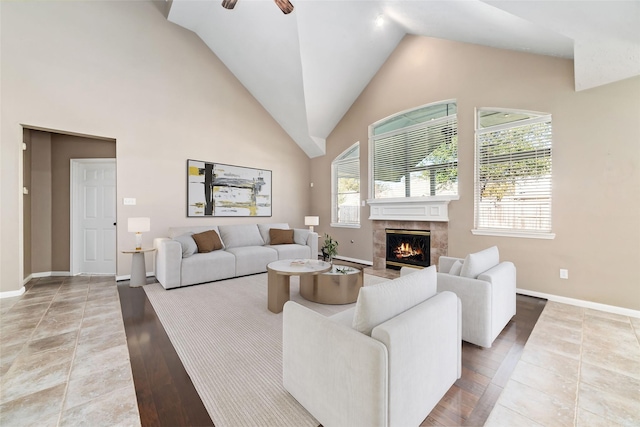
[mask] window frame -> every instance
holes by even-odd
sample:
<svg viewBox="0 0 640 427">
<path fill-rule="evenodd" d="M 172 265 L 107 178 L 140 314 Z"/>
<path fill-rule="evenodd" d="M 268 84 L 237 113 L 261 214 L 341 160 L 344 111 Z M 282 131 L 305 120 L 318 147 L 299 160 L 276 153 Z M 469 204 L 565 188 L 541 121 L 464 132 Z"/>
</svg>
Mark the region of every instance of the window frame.
<svg viewBox="0 0 640 427">
<path fill-rule="evenodd" d="M 383 136 L 389 136 L 418 129 L 426 126 L 430 123 L 451 120 L 455 117 L 456 125 L 456 135 L 458 135 L 458 112 L 459 114 L 457 99 L 453 98 L 425 104 L 398 112 L 372 123 L 368 128 L 368 199 L 377 200 L 393 199 L 398 200 L 436 199 L 441 200 L 459 200 L 459 174 L 456 180 L 457 185 L 455 194 L 439 194 L 423 196 L 406 196 L 386 198 L 376 198 L 375 169 L 375 144 L 376 140 Z M 374 130 L 378 127 L 392 121 L 393 119 L 415 111 L 446 104 L 455 104 L 455 113 L 412 124 L 376 135 Z M 456 171 L 459 171 L 458 166 L 458 151 L 456 148 L 456 156 L 455 163 Z"/>
<path fill-rule="evenodd" d="M 548 230 L 542 230 L 538 231 L 530 229 L 478 227 L 481 212 L 479 210 L 479 181 L 480 161 L 479 136 L 488 133 L 511 128 L 521 127 L 526 124 L 535 124 L 549 121 L 550 125 L 550 130 L 552 133 L 552 114 L 540 112 L 506 108 L 481 107 L 475 109 L 474 162 L 474 183 L 473 187 L 474 201 L 474 228 L 470 231 L 475 235 L 525 238 L 544 239 L 554 239 L 556 234 L 552 232 L 553 222 L 552 210 L 553 206 L 553 134 L 550 139 L 549 158 L 551 163 L 549 177 L 550 181 L 549 194 L 549 213 L 548 218 L 550 226 Z M 528 119 L 517 121 L 507 124 L 501 124 L 485 128 L 480 128 L 480 114 L 484 111 L 493 111 L 508 114 L 526 114 L 532 116 Z"/>
<path fill-rule="evenodd" d="M 331 162 L 331 220 L 330 227 L 353 228 L 361 228 L 361 193 L 362 183 L 360 171 L 360 141 L 357 141 L 346 149 Z M 338 167 L 342 165 L 354 163 L 357 165 L 356 169 L 358 172 L 358 206 L 358 222 L 339 222 L 338 207 L 339 209 L 338 197 L 342 194 L 338 190 L 338 181 L 337 177 Z M 355 158 L 346 156 L 352 153 L 354 149 L 357 150 L 358 154 Z"/>
</svg>

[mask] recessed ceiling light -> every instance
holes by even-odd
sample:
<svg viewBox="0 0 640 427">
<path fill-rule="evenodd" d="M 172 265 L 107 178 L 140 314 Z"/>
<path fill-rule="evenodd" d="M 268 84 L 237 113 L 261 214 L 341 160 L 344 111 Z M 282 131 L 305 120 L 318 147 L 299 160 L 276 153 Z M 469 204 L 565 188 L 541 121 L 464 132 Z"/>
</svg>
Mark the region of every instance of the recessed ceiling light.
<svg viewBox="0 0 640 427">
<path fill-rule="evenodd" d="M 384 16 L 379 14 L 375 20 L 375 25 L 378 27 L 382 27 L 384 24 Z"/>
</svg>

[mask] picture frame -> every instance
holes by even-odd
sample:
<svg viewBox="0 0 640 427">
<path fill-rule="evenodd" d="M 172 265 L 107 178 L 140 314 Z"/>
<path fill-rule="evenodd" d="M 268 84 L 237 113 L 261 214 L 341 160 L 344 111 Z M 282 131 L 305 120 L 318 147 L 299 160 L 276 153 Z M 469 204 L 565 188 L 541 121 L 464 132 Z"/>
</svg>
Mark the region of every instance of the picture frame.
<svg viewBox="0 0 640 427">
<path fill-rule="evenodd" d="M 272 171 L 247 167 L 189 159 L 187 159 L 187 217 L 272 217 Z"/>
</svg>

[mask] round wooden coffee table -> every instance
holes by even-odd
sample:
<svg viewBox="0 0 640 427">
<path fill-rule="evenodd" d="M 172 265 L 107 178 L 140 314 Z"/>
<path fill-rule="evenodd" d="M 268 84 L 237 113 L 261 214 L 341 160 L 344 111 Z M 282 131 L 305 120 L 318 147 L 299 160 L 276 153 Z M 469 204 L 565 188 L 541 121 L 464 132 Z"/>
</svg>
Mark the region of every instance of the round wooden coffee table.
<svg viewBox="0 0 640 427">
<path fill-rule="evenodd" d="M 331 270 L 314 276 L 300 276 L 300 295 L 307 300 L 324 304 L 348 304 L 356 301 L 361 287 L 363 286 L 363 272 L 360 268 L 338 265 L 334 265 Z"/>
<path fill-rule="evenodd" d="M 268 277 L 268 310 L 276 314 L 282 312 L 284 304 L 290 299 L 290 276 L 296 276 L 305 277 L 319 274 L 330 270 L 332 266 L 330 263 L 318 260 L 300 259 L 288 259 L 273 262 L 267 265 Z"/>
</svg>

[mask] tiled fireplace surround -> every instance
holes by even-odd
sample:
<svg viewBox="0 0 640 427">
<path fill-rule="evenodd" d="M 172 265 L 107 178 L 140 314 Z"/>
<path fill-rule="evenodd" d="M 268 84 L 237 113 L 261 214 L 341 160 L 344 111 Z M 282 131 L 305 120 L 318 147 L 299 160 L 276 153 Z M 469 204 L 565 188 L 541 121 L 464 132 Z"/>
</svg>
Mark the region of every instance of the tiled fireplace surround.
<svg viewBox="0 0 640 427">
<path fill-rule="evenodd" d="M 430 230 L 430 265 L 436 265 L 440 257 L 448 254 L 448 206 L 451 201 L 458 200 L 458 196 L 431 196 L 433 197 L 374 199 L 366 200 L 371 208 L 370 218 L 373 223 L 373 243 L 374 247 L 373 260 L 373 270 L 386 270 L 386 228 L 413 230 Z"/>
<path fill-rule="evenodd" d="M 374 250 L 373 257 L 373 270 L 386 269 L 386 234 L 385 229 L 390 228 L 394 229 L 417 230 L 426 230 L 430 231 L 430 239 L 431 243 L 430 252 L 430 265 L 437 265 L 439 257 L 448 253 L 448 222 L 438 221 L 409 221 L 387 220 L 373 220 L 373 246 Z"/>
</svg>

